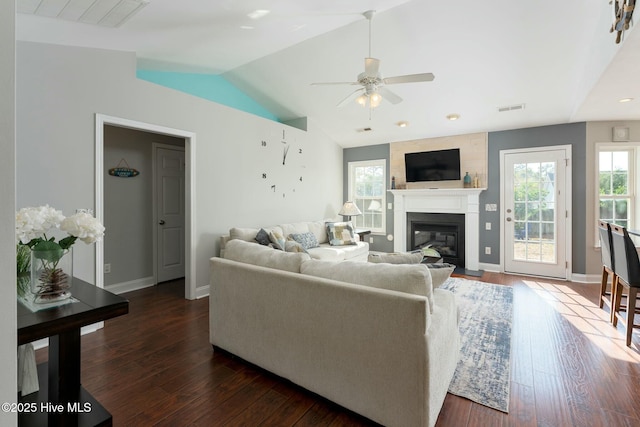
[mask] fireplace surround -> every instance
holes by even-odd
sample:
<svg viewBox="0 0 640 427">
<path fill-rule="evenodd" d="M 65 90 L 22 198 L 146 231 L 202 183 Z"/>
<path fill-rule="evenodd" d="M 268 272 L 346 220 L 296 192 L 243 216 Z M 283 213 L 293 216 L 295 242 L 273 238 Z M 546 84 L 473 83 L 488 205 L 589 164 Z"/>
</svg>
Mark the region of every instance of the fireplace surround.
<svg viewBox="0 0 640 427">
<path fill-rule="evenodd" d="M 464 214 L 464 268 L 468 270 L 479 270 L 479 195 L 485 188 L 451 188 L 447 189 L 417 189 L 389 190 L 394 196 L 394 252 L 405 252 L 410 250 L 411 239 L 408 235 L 407 217 L 408 213 L 429 213 Z"/>
</svg>

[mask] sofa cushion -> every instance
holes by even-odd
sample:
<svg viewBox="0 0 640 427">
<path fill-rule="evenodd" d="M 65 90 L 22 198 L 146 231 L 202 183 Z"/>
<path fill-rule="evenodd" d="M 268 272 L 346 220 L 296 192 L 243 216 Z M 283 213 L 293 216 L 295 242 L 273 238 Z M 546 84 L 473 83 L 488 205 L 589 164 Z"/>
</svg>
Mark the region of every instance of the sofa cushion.
<svg viewBox="0 0 640 427">
<path fill-rule="evenodd" d="M 308 223 L 308 227 L 310 232 L 314 233 L 319 244 L 325 243 L 329 242 L 328 241 L 327 233 L 325 223 L 328 221 L 314 221 Z"/>
<path fill-rule="evenodd" d="M 367 242 L 357 242 L 357 245 L 332 246 L 327 243 L 323 243 L 317 247 L 306 250 L 313 259 L 331 261 L 338 261 L 351 260 L 355 258 L 365 260 L 368 252 L 369 246 Z"/>
<path fill-rule="evenodd" d="M 289 235 L 289 237 L 300 244 L 306 250 L 319 246 L 317 238 L 313 232 L 306 232 L 304 233 L 293 233 Z"/>
<path fill-rule="evenodd" d="M 297 222 L 299 223 L 281 224 L 278 226 L 281 228 L 283 236 L 288 236 L 292 234 L 305 233 L 310 231 L 309 229 L 308 222 Z"/>
<path fill-rule="evenodd" d="M 247 241 L 253 241 L 256 237 L 259 229 L 253 228 L 241 228 L 235 227 L 231 228 L 229 232 L 231 240 L 236 239 Z"/>
<path fill-rule="evenodd" d="M 341 262 L 310 260 L 302 263 L 300 272 L 303 274 L 355 284 L 425 296 L 428 301 L 430 312 L 433 312 L 432 288 L 431 277 L 426 266 L 422 264 L 396 264 L 356 262 L 347 261 Z"/>
<path fill-rule="evenodd" d="M 432 280 L 433 288 L 437 288 L 441 286 L 450 276 L 454 270 L 456 266 L 452 264 L 444 263 L 434 263 L 430 264 L 424 264 L 428 267 Z"/>
<path fill-rule="evenodd" d="M 297 253 L 275 250 L 269 247 L 236 239 L 228 242 L 225 249 L 224 257 L 231 260 L 259 266 L 299 273 L 302 262 L 310 259 L 309 255 L 305 253 Z"/>
<path fill-rule="evenodd" d="M 406 264 L 417 264 L 421 262 L 424 256 L 419 252 L 415 253 L 370 253 L 368 257 L 368 261 L 374 263 Z"/>
<path fill-rule="evenodd" d="M 330 245 L 335 246 L 351 245 L 355 245 L 357 241 L 355 237 L 354 228 L 351 222 L 327 222 L 326 227 L 328 238 Z"/>
</svg>

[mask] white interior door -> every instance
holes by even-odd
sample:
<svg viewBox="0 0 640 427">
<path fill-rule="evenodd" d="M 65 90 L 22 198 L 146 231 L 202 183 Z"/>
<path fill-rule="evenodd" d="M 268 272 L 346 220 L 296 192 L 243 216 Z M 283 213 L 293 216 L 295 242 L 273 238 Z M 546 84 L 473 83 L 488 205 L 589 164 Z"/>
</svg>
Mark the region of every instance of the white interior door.
<svg viewBox="0 0 640 427">
<path fill-rule="evenodd" d="M 504 243 L 503 247 L 505 272 L 567 279 L 569 269 L 567 261 L 570 253 L 570 228 L 571 221 L 567 204 L 570 200 L 570 166 L 570 148 L 556 149 L 552 147 L 544 150 L 539 149 L 501 152 L 503 173 L 502 179 Z"/>
<path fill-rule="evenodd" d="M 185 153 L 183 147 L 167 148 L 167 146 L 155 146 L 156 209 L 157 219 L 156 229 L 157 253 L 157 281 L 162 282 L 185 277 Z"/>
</svg>

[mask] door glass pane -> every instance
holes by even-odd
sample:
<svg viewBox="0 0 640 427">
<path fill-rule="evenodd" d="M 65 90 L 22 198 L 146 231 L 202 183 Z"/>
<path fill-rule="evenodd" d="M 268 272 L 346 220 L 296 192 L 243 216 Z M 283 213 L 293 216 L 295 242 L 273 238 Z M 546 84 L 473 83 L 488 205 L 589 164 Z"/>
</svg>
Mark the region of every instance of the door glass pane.
<svg viewBox="0 0 640 427">
<path fill-rule="evenodd" d="M 524 261 L 553 263 L 556 259 L 555 210 L 556 162 L 531 162 L 531 163 L 514 164 L 514 238 L 513 247 L 514 259 Z"/>
</svg>

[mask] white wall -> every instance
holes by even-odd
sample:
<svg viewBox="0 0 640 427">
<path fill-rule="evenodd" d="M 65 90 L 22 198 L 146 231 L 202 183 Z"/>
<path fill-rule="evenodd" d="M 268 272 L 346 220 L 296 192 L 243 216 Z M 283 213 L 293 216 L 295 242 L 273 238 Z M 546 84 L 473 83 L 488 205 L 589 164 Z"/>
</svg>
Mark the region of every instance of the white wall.
<svg viewBox="0 0 640 427">
<path fill-rule="evenodd" d="M 0 11 L 0 50 L 2 57 L 0 64 L 0 154 L 0 201 L 0 272 L 0 281 L 3 285 L 0 300 L 0 310 L 3 314 L 0 324 L 0 357 L 3 367 L 0 371 L 0 401 L 5 402 L 16 402 L 16 356 L 17 344 L 16 297 L 15 276 L 16 272 L 15 253 L 15 198 L 16 194 L 15 183 L 15 20 L 15 2 L 4 2 Z M 13 426 L 17 424 L 16 414 L 2 411 L 0 415 L 0 426 Z"/>
<path fill-rule="evenodd" d="M 312 220 L 335 215 L 342 202 L 342 148 L 315 129 L 311 119 L 308 133 L 135 78 L 135 55 L 130 53 L 23 42 L 17 42 L 17 181 L 18 207 L 47 203 L 70 214 L 79 207 L 94 207 L 94 114 L 99 113 L 194 132 L 196 136 L 196 153 L 194 198 L 196 283 L 198 287 L 208 286 L 209 258 L 218 253 L 218 237 L 233 226 L 258 226 L 298 220 Z M 262 178 L 263 169 L 275 161 L 261 150 L 261 139 L 278 144 L 285 129 L 288 139 L 304 145 L 307 158 L 304 183 L 294 195 L 283 198 L 270 192 Z M 94 282 L 94 247 L 78 244 L 74 250 L 74 272 L 83 279 Z M 281 179 L 288 179 L 292 171 L 285 169 L 272 171 Z"/>
</svg>

